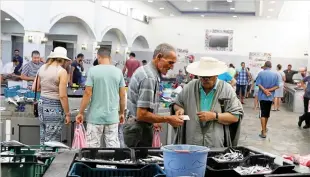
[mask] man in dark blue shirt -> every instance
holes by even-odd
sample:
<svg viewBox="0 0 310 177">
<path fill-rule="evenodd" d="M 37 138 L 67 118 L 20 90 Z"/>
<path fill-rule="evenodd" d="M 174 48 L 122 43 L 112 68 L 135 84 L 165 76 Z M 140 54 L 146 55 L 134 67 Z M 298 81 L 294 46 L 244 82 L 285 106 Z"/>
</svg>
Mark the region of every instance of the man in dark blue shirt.
<svg viewBox="0 0 310 177">
<path fill-rule="evenodd" d="M 13 61 L 14 59 L 18 61 L 18 65 L 16 66 L 14 70 L 14 74 L 19 75 L 20 75 L 21 71 L 20 73 L 21 68 L 23 65 L 23 59 L 20 55 L 19 57 L 19 50 L 17 49 L 14 50 L 14 54 Z"/>
<path fill-rule="evenodd" d="M 80 84 L 82 77 L 82 72 L 84 71 L 83 64 L 84 55 L 81 53 L 77 55 L 76 60 L 72 62 L 71 66 L 70 81 L 70 83 L 71 87 L 73 83 L 77 84 L 78 85 Z"/>
</svg>

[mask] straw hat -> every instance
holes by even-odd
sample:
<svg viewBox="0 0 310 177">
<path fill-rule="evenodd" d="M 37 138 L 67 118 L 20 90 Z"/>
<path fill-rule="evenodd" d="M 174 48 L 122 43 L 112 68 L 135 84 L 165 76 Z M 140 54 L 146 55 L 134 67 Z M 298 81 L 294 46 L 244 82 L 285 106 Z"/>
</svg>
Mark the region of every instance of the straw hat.
<svg viewBox="0 0 310 177">
<path fill-rule="evenodd" d="M 223 73 L 227 72 L 228 67 L 227 66 L 224 62 L 220 61 L 217 59 L 210 57 L 202 57 L 199 61 L 189 64 L 186 69 L 188 73 L 199 76 L 214 76 L 219 75 Z"/>
<path fill-rule="evenodd" d="M 52 51 L 48 57 L 49 58 L 61 58 L 67 60 L 72 60 L 68 58 L 67 55 L 67 50 L 65 48 L 61 47 L 57 47 L 53 50 L 55 51 Z"/>
</svg>

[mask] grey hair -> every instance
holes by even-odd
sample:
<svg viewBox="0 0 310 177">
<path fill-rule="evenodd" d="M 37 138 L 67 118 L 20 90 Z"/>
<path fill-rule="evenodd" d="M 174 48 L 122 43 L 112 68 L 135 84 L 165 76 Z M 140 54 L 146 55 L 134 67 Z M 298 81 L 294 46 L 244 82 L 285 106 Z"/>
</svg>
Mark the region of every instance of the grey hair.
<svg viewBox="0 0 310 177">
<path fill-rule="evenodd" d="M 102 57 L 110 57 L 111 55 L 111 50 L 107 48 L 103 47 L 100 47 L 97 52 L 98 55 Z"/>
<path fill-rule="evenodd" d="M 155 59 L 158 54 L 162 54 L 163 56 L 164 57 L 170 54 L 170 52 L 176 52 L 175 48 L 171 45 L 166 43 L 161 43 L 163 44 L 158 45 L 155 50 L 153 55 L 153 59 Z"/>
</svg>

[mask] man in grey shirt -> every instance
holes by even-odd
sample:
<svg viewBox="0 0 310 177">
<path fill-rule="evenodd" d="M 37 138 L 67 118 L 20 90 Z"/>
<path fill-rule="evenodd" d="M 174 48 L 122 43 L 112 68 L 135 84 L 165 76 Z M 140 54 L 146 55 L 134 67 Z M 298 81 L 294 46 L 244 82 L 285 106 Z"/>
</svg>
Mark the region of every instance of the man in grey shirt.
<svg viewBox="0 0 310 177">
<path fill-rule="evenodd" d="M 26 64 L 22 67 L 21 78 L 23 80 L 27 81 L 27 85 L 30 86 L 32 86 L 32 84 L 38 71 L 43 64 L 44 64 L 41 60 L 39 51 L 35 50 L 36 51 L 33 51 L 31 55 L 32 59 L 31 61 Z"/>
<path fill-rule="evenodd" d="M 146 65 L 138 68 L 132 76 L 131 81 L 129 85 L 127 105 L 128 112 L 128 119 L 124 127 L 124 138 L 125 144 L 129 147 L 152 147 L 153 131 L 153 124 L 162 123 L 168 123 L 175 127 L 182 125 L 183 121 L 181 116 L 161 116 L 157 114 L 158 112 L 160 102 L 159 95 L 159 86 L 160 78 L 161 74 L 167 74 L 168 70 L 172 69 L 177 59 L 175 49 L 171 45 L 167 44 L 160 44 L 155 50 L 153 56 L 153 60 Z"/>
</svg>

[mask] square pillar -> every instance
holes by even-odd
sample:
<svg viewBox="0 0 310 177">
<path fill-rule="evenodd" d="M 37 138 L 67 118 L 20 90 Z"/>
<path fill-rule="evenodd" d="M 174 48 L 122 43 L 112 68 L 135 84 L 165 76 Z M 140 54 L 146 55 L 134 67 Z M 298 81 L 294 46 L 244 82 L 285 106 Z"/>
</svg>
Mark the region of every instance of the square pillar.
<svg viewBox="0 0 310 177">
<path fill-rule="evenodd" d="M 47 59 L 43 57 L 47 56 L 45 54 L 45 43 L 43 43 L 41 42 L 45 36 L 45 33 L 32 31 L 25 31 L 24 40 L 23 52 L 24 56 L 24 63 L 26 63 L 29 61 L 31 61 L 31 55 L 32 51 L 36 50 L 40 52 L 40 56 L 44 58 L 45 60 Z"/>
</svg>

